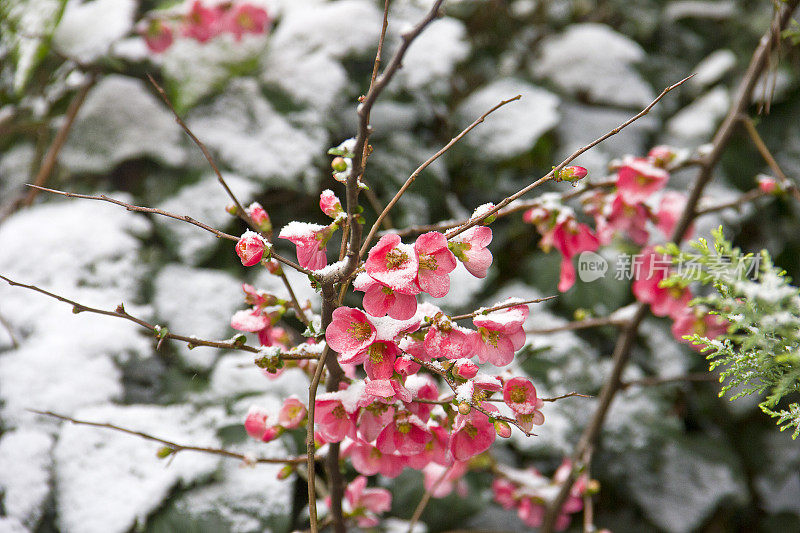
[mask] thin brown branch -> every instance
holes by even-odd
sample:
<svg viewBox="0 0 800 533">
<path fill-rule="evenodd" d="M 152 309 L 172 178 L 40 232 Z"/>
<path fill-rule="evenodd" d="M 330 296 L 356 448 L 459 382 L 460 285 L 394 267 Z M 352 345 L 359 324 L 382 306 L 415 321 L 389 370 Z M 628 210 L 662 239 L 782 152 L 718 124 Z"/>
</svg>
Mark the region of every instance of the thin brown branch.
<svg viewBox="0 0 800 533">
<path fill-rule="evenodd" d="M 672 242 L 680 243 L 696 216 L 696 209 L 705 188 L 712 178 L 714 170 L 730 140 L 739 116 L 744 112 L 751 101 L 753 89 L 765 67 L 772 49 L 779 41 L 780 29 L 785 28 L 800 0 L 789 0 L 783 7 L 777 10 L 770 28 L 762 37 L 754 53 L 727 114 L 711 142 L 711 149 L 701 162 L 699 171 L 686 205 L 671 237 Z M 626 365 L 640 325 L 647 313 L 647 304 L 639 303 L 632 318 L 617 340 L 612 356 L 613 362 L 612 370 L 601 391 L 596 410 L 581 436 L 572 456 L 572 468 L 555 499 L 548 505 L 542 529 L 543 533 L 553 533 L 557 519 L 575 481 L 579 469 L 583 467 L 587 451 L 596 443 L 621 382 L 621 376 Z"/>
<path fill-rule="evenodd" d="M 416 525 L 430 500 L 433 494 L 439 487 L 453 467 L 453 465 L 451 465 L 445 468 L 440 476 L 430 488 L 431 489 L 426 489 L 420 501 L 416 507 L 412 516 L 409 522 L 408 533 L 413 533 Z"/>
<path fill-rule="evenodd" d="M 19 347 L 19 343 L 12 328 L 11 324 L 6 321 L 2 314 L 0 314 L 0 323 L 8 333 L 9 336 L 12 343 L 13 348 L 15 349 Z"/>
<path fill-rule="evenodd" d="M 640 379 L 621 382 L 619 386 L 620 390 L 625 390 L 631 387 L 638 386 L 644 387 L 655 386 L 666 384 L 685 382 L 716 382 L 719 378 L 715 375 L 708 372 L 699 372 L 682 375 L 664 377 L 658 376 L 644 378 Z"/>
<path fill-rule="evenodd" d="M 346 196 L 347 223 L 350 228 L 350 234 L 344 267 L 337 272 L 331 273 L 330 280 L 337 281 L 347 279 L 358 266 L 358 258 L 362 234 L 361 225 L 356 222 L 356 209 L 358 205 L 358 197 L 360 189 L 360 179 L 364 172 L 365 163 L 364 154 L 370 132 L 369 117 L 372 108 L 377 99 L 402 65 L 402 61 L 408 49 L 412 43 L 432 21 L 438 17 L 443 0 L 436 0 L 425 17 L 412 28 L 401 35 L 401 42 L 384 71 L 377 77 L 358 107 L 358 131 L 354 148 L 354 155 L 350 174 L 347 179 Z"/>
<path fill-rule="evenodd" d="M 445 153 L 472 130 L 484 121 L 493 112 L 509 103 L 519 100 L 522 95 L 516 95 L 515 97 L 502 101 L 484 113 L 456 136 L 451 139 L 446 145 L 424 162 L 411 174 L 386 207 L 380 214 L 373 225 L 363 244 L 359 253 L 359 257 L 363 257 L 379 227 L 382 221 L 406 191 L 426 168 Z"/>
<path fill-rule="evenodd" d="M 693 74 L 666 88 L 647 106 L 638 113 L 623 123 L 586 145 L 576 150 L 546 175 L 508 197 L 504 199 L 491 209 L 476 217 L 471 218 L 469 222 L 447 233 L 448 239 L 456 236 L 479 223 L 530 191 L 542 184 L 553 179 L 563 168 L 580 155 L 609 138 L 615 135 L 636 121 L 648 114 L 652 109 L 664 96 L 690 79 Z"/>
<path fill-rule="evenodd" d="M 307 481 L 309 505 L 309 514 L 311 531 L 316 533 L 319 527 L 316 508 L 316 492 L 315 471 L 316 453 L 314 434 L 315 412 L 316 393 L 322 376 L 327 358 L 331 349 L 326 345 L 320 358 L 309 386 L 309 396 L 307 408 L 308 415 L 306 434 L 306 445 L 307 451 L 306 455 L 308 472 Z"/>
<path fill-rule="evenodd" d="M 191 347 L 204 346 L 222 349 L 244 351 L 256 354 L 260 353 L 260 349 L 235 340 L 209 340 L 196 337 L 170 333 L 166 327 L 148 322 L 132 315 L 126 311 L 122 303 L 113 311 L 91 307 L 43 289 L 38 286 L 17 282 L 1 274 L 0 278 L 12 286 L 29 289 L 72 306 L 74 313 L 86 312 L 128 320 L 154 333 L 161 343 L 164 339 L 169 339 L 185 343 Z M 316 356 L 288 353 L 279 355 L 280 358 L 288 360 L 316 359 Z"/>
<path fill-rule="evenodd" d="M 718 212 L 726 209 L 733 208 L 738 209 L 750 203 L 759 198 L 770 195 L 757 188 L 740 195 L 733 200 L 712 205 L 706 207 L 698 208 L 695 214 L 697 217 Z"/>
<path fill-rule="evenodd" d="M 745 115 L 741 115 L 739 119 L 744 126 L 753 143 L 765 161 L 776 176 L 786 185 L 792 183 L 782 170 L 759 134 L 751 118 Z"/>
<path fill-rule="evenodd" d="M 526 300 L 515 301 L 486 308 L 482 308 L 467 314 L 450 317 L 451 320 L 459 320 L 471 318 L 496 311 L 518 306 L 544 302 L 551 300 L 557 297 L 556 295 L 546 297 Z"/>
<path fill-rule="evenodd" d="M 87 195 L 51 189 L 34 185 L 28 186 L 50 193 L 72 198 L 77 198 L 95 200 L 108 202 L 123 207 L 129 211 L 148 213 L 163 216 L 191 224 L 201 228 L 213 234 L 218 238 L 222 238 L 234 241 L 238 241 L 239 237 L 228 234 L 201 222 L 187 215 L 180 215 L 159 209 L 137 206 L 117 199 L 111 198 L 105 195 Z M 277 254 L 271 252 L 270 257 L 281 263 L 286 265 L 307 275 L 316 277 L 317 275 L 312 271 L 303 267 L 296 263 Z"/>
<path fill-rule="evenodd" d="M 537 334 L 551 334 L 565 331 L 569 331 L 607 326 L 624 326 L 628 323 L 628 319 L 614 317 L 613 315 L 604 317 L 588 318 L 583 320 L 573 321 L 557 326 L 546 328 L 532 328 L 524 330 L 526 333 Z"/>
<path fill-rule="evenodd" d="M 60 152 L 67 140 L 75 120 L 89 92 L 98 79 L 96 73 L 91 73 L 78 92 L 70 102 L 66 111 L 63 123 L 56 134 L 46 153 L 42 163 L 33 181 L 35 185 L 43 186 L 50 177 L 57 163 Z M 0 213 L 0 224 L 18 209 L 31 205 L 40 191 L 34 189 L 23 191 L 19 197 L 9 203 Z"/>
<path fill-rule="evenodd" d="M 170 449 L 170 456 L 183 451 L 192 451 L 221 456 L 240 460 L 248 464 L 258 463 L 279 464 L 301 464 L 307 461 L 305 457 L 270 458 L 258 457 L 252 457 L 220 448 L 202 447 L 190 445 L 183 445 L 142 432 L 112 424 L 77 419 L 50 411 L 44 411 L 29 409 L 34 413 L 55 418 L 75 424 L 112 430 L 135 436 L 162 444 Z"/>
<path fill-rule="evenodd" d="M 306 327 L 309 327 L 311 324 L 298 300 L 290 282 L 283 271 L 281 269 L 279 275 L 288 293 L 297 317 Z"/>
<path fill-rule="evenodd" d="M 229 197 L 236 207 L 237 215 L 252 228 L 256 227 L 251 218 L 243 206 L 227 184 L 214 160 L 206 146 L 199 140 L 182 119 L 175 109 L 164 89 L 160 86 L 150 74 L 146 74 L 148 79 L 172 113 L 177 123 L 198 147 L 202 152 L 207 161 L 213 170 L 219 182 Z"/>
</svg>

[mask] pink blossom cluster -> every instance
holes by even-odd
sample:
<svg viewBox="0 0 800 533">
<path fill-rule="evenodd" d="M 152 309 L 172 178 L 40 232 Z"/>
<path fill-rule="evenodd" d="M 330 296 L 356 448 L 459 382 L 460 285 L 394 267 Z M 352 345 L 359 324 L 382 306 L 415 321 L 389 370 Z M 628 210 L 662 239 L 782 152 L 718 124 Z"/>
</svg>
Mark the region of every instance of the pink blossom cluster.
<svg viewBox="0 0 800 533">
<path fill-rule="evenodd" d="M 503 391 L 505 403 L 514 412 L 521 427 L 531 427 L 544 421 L 540 411 L 542 404 L 532 383 L 524 378 L 505 379 L 481 373 L 471 357 L 500 366 L 507 365 L 524 342 L 522 326 L 528 314 L 527 305 L 512 305 L 473 317 L 474 330 L 457 326 L 436 307 L 426 302 L 412 318 L 403 321 L 387 317 L 373 317 L 356 308 L 340 307 L 333 311 L 333 319 L 326 331 L 326 342 L 338 355 L 338 361 L 352 377 L 356 376 L 356 366 L 361 365 L 366 376 L 364 381 L 357 380 L 342 390 L 318 396 L 316 404 L 317 437 L 322 442 L 346 442 L 345 449 L 357 471 L 365 475 L 381 474 L 393 478 L 406 466 L 420 470 L 432 464 L 448 466 L 465 461 L 489 448 L 498 434 L 510 437 L 510 426 L 499 418 L 498 407 L 485 401 L 494 393 Z M 445 402 L 437 382 L 427 373 L 419 372 L 423 368 L 446 377 L 456 390 Z M 435 317 L 423 323 L 422 315 Z M 433 409 L 438 401 L 446 408 Z M 406 275 L 409 284 L 414 279 Z"/>
<path fill-rule="evenodd" d="M 530 527 L 538 527 L 542 525 L 548 505 L 560 487 L 567 479 L 571 470 L 571 462 L 565 459 L 556 471 L 551 480 L 534 468 L 519 470 L 504 466 L 500 468 L 500 476 L 495 478 L 492 485 L 495 500 L 506 510 L 516 509 L 521 520 Z M 570 515 L 583 510 L 582 496 L 596 492 L 598 487 L 596 481 L 591 480 L 583 473 L 574 483 L 557 519 L 555 525 L 557 530 L 565 530 L 570 524 Z"/>
<path fill-rule="evenodd" d="M 288 333 L 282 328 L 275 325 L 285 312 L 286 308 L 286 302 L 257 289 L 250 285 L 245 283 L 242 287 L 245 294 L 245 302 L 252 306 L 246 310 L 237 311 L 231 318 L 231 327 L 239 331 L 256 333 L 262 346 L 271 346 L 276 345 L 286 348 L 289 342 Z"/>
<path fill-rule="evenodd" d="M 173 43 L 175 34 L 194 39 L 199 42 L 204 43 L 222 34 L 232 34 L 238 42 L 246 34 L 262 34 L 268 31 L 271 21 L 269 14 L 262 8 L 246 2 L 226 2 L 214 4 L 205 4 L 200 0 L 193 0 L 185 13 L 178 15 L 150 16 L 137 25 L 137 30 L 144 39 L 147 46 L 154 53 L 165 52 Z"/>
<path fill-rule="evenodd" d="M 295 395 L 285 399 L 277 415 L 273 415 L 257 406 L 252 406 L 247 414 L 244 425 L 247 434 L 253 438 L 266 442 L 272 441 L 288 429 L 294 429 L 300 427 L 307 415 L 307 408 Z"/>
</svg>

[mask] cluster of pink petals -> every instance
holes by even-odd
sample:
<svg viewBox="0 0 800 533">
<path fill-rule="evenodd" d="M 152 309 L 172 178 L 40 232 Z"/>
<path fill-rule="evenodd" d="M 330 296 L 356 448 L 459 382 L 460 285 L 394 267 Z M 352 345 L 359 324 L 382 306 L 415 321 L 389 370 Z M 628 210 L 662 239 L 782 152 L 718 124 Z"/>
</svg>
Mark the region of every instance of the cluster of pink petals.
<svg viewBox="0 0 800 533">
<path fill-rule="evenodd" d="M 518 515 L 523 522 L 530 527 L 541 527 L 545 516 L 546 507 L 550 502 L 553 495 L 558 492 L 558 487 L 566 481 L 570 471 L 570 461 L 565 459 L 555 473 L 552 479 L 542 475 L 536 469 L 518 470 L 504 467 L 503 472 L 506 477 L 498 477 L 493 480 L 492 488 L 495 500 L 505 509 L 510 510 L 516 508 Z M 573 485 L 554 526 L 560 531 L 568 527 L 571 519 L 569 515 L 577 512 L 583 509 L 583 502 L 582 498 L 589 488 L 590 482 L 585 474 L 580 476 Z"/>
<path fill-rule="evenodd" d="M 260 231 L 271 237 L 272 227 L 270 218 L 267 212 L 258 202 L 253 202 L 246 208 L 246 212 L 258 229 Z"/>
<path fill-rule="evenodd" d="M 302 267 L 312 270 L 319 270 L 327 265 L 326 245 L 337 228 L 335 223 L 328 226 L 297 222 L 291 222 L 282 228 L 279 238 L 288 240 L 295 244 L 298 262 Z"/>
<path fill-rule="evenodd" d="M 366 488 L 367 482 L 367 478 L 362 475 L 355 478 L 345 489 L 345 501 L 347 504 L 346 515 L 355 517 L 357 523 L 360 528 L 370 528 L 378 525 L 379 521 L 377 516 L 389 510 L 391 506 L 392 495 L 388 490 L 380 488 Z"/>
<path fill-rule="evenodd" d="M 231 33 L 238 42 L 246 34 L 262 34 L 268 30 L 271 20 L 267 12 L 262 8 L 245 2 L 237 3 L 225 3 L 207 6 L 200 0 L 193 0 L 186 14 L 180 17 L 173 17 L 169 20 L 156 17 L 143 21 L 137 28 L 149 49 L 155 53 L 161 53 L 170 47 L 174 40 L 173 23 L 177 23 L 177 29 L 181 35 L 204 43 L 224 33 Z"/>
<path fill-rule="evenodd" d="M 475 354 L 481 363 L 488 362 L 496 366 L 507 366 L 513 359 L 514 353 L 524 345 L 526 336 L 523 329 L 523 325 L 528 316 L 529 312 L 527 305 L 517 305 L 511 307 L 475 316 L 473 322 L 477 329 L 475 348 Z"/>
<path fill-rule="evenodd" d="M 544 422 L 544 416 L 541 411 L 544 403 L 537 395 L 535 387 L 532 382 L 528 379 L 520 377 L 515 377 L 505 382 L 503 389 L 503 400 L 514 413 L 518 423 L 527 431 L 531 431 L 533 425 L 542 425 Z"/>
<path fill-rule="evenodd" d="M 662 189 L 669 179 L 669 172 L 655 165 L 655 161 L 651 158 L 629 157 L 623 159 L 622 165 L 618 168 L 616 184 L 618 192 L 628 204 L 634 204 L 646 201 L 652 194 Z"/>
<path fill-rule="evenodd" d="M 286 347 L 288 343 L 288 335 L 283 328 L 274 326 L 280 315 L 279 311 L 272 307 L 278 300 L 262 291 L 258 291 L 252 286 L 246 283 L 242 285 L 245 295 L 245 301 L 252 306 L 248 309 L 238 311 L 231 317 L 230 326 L 237 331 L 257 333 L 261 346 L 267 346 L 279 345 Z"/>
<path fill-rule="evenodd" d="M 491 229 L 485 226 L 473 226 L 473 227 L 454 237 L 450 241 L 448 245 L 453 254 L 462 262 L 467 270 L 474 276 L 478 278 L 485 278 L 493 260 L 493 256 L 487 247 L 491 242 L 492 238 L 492 233 Z"/>
<path fill-rule="evenodd" d="M 674 317 L 674 321 L 671 329 L 674 336 L 679 342 L 690 344 L 694 350 L 700 352 L 705 346 L 704 344 L 696 345 L 682 337 L 697 334 L 710 339 L 714 339 L 727 332 L 729 324 L 726 320 L 717 315 L 711 314 L 701 307 L 691 308 L 687 307 Z"/>
<path fill-rule="evenodd" d="M 325 189 L 320 195 L 320 200 L 319 205 L 321 210 L 328 216 L 335 220 L 339 218 L 344 212 L 340 200 L 330 189 Z"/>
<path fill-rule="evenodd" d="M 598 237 L 587 224 L 579 223 L 573 218 L 567 217 L 554 225 L 549 235 L 543 236 L 543 241 L 550 243 L 561 253 L 562 258 L 558 290 L 564 292 L 568 290 L 575 284 L 576 274 L 572 261 L 574 256 L 585 251 L 596 251 L 600 244 Z"/>
<path fill-rule="evenodd" d="M 634 295 L 638 301 L 650 304 L 652 313 L 657 316 L 668 316 L 674 318 L 687 307 L 692 295 L 688 288 L 661 287 L 661 282 L 671 274 L 670 261 L 667 256 L 658 254 L 651 248 L 645 248 L 633 264 L 634 278 L 632 289 Z"/>
<path fill-rule="evenodd" d="M 246 432 L 251 437 L 266 442 L 273 440 L 282 434 L 285 430 L 294 429 L 300 426 L 306 418 L 307 410 L 304 404 L 297 398 L 293 396 L 286 399 L 277 416 L 277 417 L 272 416 L 266 411 L 256 406 L 251 406 L 245 420 L 244 425 Z M 272 422 L 269 421 L 274 418 L 278 418 Z"/>
<path fill-rule="evenodd" d="M 268 243 L 257 233 L 247 230 L 240 238 L 235 247 L 236 253 L 244 266 L 254 266 L 260 262 L 265 252 L 269 247 Z"/>
</svg>

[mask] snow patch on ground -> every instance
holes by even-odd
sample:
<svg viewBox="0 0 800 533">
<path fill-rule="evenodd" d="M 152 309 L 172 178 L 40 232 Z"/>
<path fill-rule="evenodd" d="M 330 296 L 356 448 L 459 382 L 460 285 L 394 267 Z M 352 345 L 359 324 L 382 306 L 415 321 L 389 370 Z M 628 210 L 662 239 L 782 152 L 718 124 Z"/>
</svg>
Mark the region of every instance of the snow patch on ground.
<svg viewBox="0 0 800 533">
<path fill-rule="evenodd" d="M 655 97 L 652 89 L 632 67 L 644 59 L 645 53 L 639 45 L 627 37 L 602 24 L 586 23 L 571 25 L 564 33 L 546 38 L 541 45 L 541 56 L 532 63 L 532 70 L 536 76 L 548 79 L 569 94 L 574 96 L 585 95 L 591 102 L 631 107 L 644 107 Z"/>
<path fill-rule="evenodd" d="M 34 528 L 43 514 L 43 506 L 49 493 L 50 468 L 52 463 L 50 452 L 54 439 L 45 432 L 23 429 L 6 432 L 0 441 L 0 492 L 5 513 L 9 517 L 15 518 L 28 527 Z M 0 521 L 0 532 L 4 530 Z"/>
<path fill-rule="evenodd" d="M 397 83 L 412 91 L 417 91 L 425 89 L 428 93 L 439 94 L 449 93 L 450 85 L 450 79 L 457 64 L 467 58 L 470 52 L 470 46 L 466 39 L 466 29 L 463 23 L 453 18 L 443 18 L 431 23 L 421 35 L 410 46 L 403 60 L 403 67 L 397 74 Z"/>
<path fill-rule="evenodd" d="M 78 115 L 68 140 L 61 153 L 60 162 L 74 173 L 90 172 L 101 173 L 110 171 L 118 164 L 126 160 L 141 157 L 152 157 L 168 165 L 178 165 L 184 162 L 184 153 L 181 144 L 184 134 L 175 122 L 170 110 L 160 103 L 142 81 L 119 75 L 110 75 L 103 78 L 89 93 Z"/>
<path fill-rule="evenodd" d="M 521 94 L 521 100 L 507 104 L 490 115 L 483 124 L 471 131 L 465 140 L 470 145 L 480 150 L 479 154 L 492 159 L 507 159 L 530 150 L 541 136 L 558 123 L 559 117 L 557 109 L 560 100 L 554 94 L 517 79 L 509 78 L 490 83 L 468 97 L 459 107 L 457 111 L 460 126 L 465 127 L 500 102 Z"/>
<path fill-rule="evenodd" d="M 165 460 L 157 459 L 156 452 L 163 445 L 113 430 L 64 423 L 55 450 L 58 524 L 62 530 L 77 533 L 123 533 L 144 522 L 149 513 L 156 509 L 176 485 L 186 486 L 212 474 L 222 460 L 217 456 L 193 452 L 182 452 Z M 216 410 L 197 411 L 189 406 L 120 406 L 106 405 L 81 410 L 74 416 L 79 419 L 110 423 L 151 434 L 180 444 L 189 443 L 199 446 L 219 446 L 214 429 L 221 414 Z"/>
<path fill-rule="evenodd" d="M 155 294 L 154 301 L 155 313 L 161 323 L 168 326 L 173 333 L 209 340 L 219 340 L 231 337 L 235 332 L 230 326 L 230 319 L 234 312 L 246 306 L 240 281 L 225 272 L 216 270 L 200 269 L 179 265 L 168 265 L 158 273 L 154 283 Z M 185 364 L 193 368 L 204 369 L 210 368 L 222 353 L 219 349 L 200 346 L 190 350 L 186 344 L 175 342 L 175 349 Z"/>
<path fill-rule="evenodd" d="M 66 8 L 53 36 L 53 44 L 61 53 L 82 63 L 90 63 L 107 54 L 113 43 L 127 35 L 133 27 L 133 18 L 137 3 L 133 0 L 99 0 L 87 1 L 73 0 L 68 2 Z"/>
</svg>

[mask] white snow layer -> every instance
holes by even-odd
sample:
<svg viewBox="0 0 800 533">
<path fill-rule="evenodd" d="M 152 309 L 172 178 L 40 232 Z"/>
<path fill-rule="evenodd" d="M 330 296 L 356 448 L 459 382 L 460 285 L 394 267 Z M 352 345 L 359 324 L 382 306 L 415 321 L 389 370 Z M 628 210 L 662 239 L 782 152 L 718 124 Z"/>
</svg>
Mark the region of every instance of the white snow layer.
<svg viewBox="0 0 800 533">
<path fill-rule="evenodd" d="M 61 53 L 82 63 L 91 63 L 102 56 L 107 55 L 113 43 L 127 35 L 133 26 L 133 17 L 137 2 L 133 0 L 96 0 L 90 1 L 70 0 L 67 5 L 53 36 L 53 44 Z"/>
<path fill-rule="evenodd" d="M 486 121 L 470 132 L 464 141 L 479 149 L 478 154 L 494 159 L 506 159 L 523 153 L 531 149 L 540 137 L 558 123 L 559 117 L 557 109 L 560 99 L 552 93 L 514 78 L 507 78 L 490 83 L 468 97 L 459 107 L 457 112 L 460 124 L 464 127 L 501 102 L 519 94 L 523 97 L 518 101 L 507 104 L 487 117 Z"/>
<path fill-rule="evenodd" d="M 118 397 L 122 390 L 114 360 L 125 360 L 131 353 L 150 354 L 150 342 L 135 325 L 123 320 L 84 312 L 76 316 L 69 305 L 29 290 L 0 283 L 0 310 L 20 341 L 21 348 L 0 355 L 0 413 L 7 427 L 13 427 L 32 416 L 24 410 L 28 408 L 52 409 L 68 415 L 80 407 Z M 136 262 L 140 243 L 131 233 L 142 233 L 150 227 L 145 218 L 115 206 L 78 199 L 32 207 L 9 218 L 0 228 L 0 272 L 17 281 L 31 284 L 91 306 L 112 310 L 123 301 L 130 312 L 136 312 L 134 302 L 144 271 Z"/>
<path fill-rule="evenodd" d="M 160 103 L 142 81 L 119 75 L 111 75 L 104 78 L 91 90 L 79 113 L 68 140 L 61 153 L 60 162 L 74 173 L 89 172 L 101 173 L 110 171 L 118 164 L 129 159 L 141 157 L 152 157 L 168 165 L 180 165 L 185 159 L 181 144 L 184 134 L 175 122 L 170 110 Z"/>
<path fill-rule="evenodd" d="M 196 337 L 208 340 L 218 340 L 228 338 L 236 332 L 230 327 L 230 318 L 236 310 L 245 308 L 244 295 L 241 286 L 241 281 L 222 271 L 195 268 L 179 265 L 168 265 L 157 274 L 154 286 L 155 293 L 154 300 L 155 313 L 160 323 L 169 327 L 172 333 Z M 177 353 L 187 366 L 203 370 L 210 368 L 222 352 L 215 348 L 199 346 L 190 350 L 185 344 L 176 342 L 174 347 Z"/>
<path fill-rule="evenodd" d="M 54 455 L 56 466 L 56 504 L 60 529 L 73 533 L 122 533 L 130 530 L 157 508 L 176 485 L 187 486 L 213 473 L 222 459 L 216 456 L 193 452 L 182 452 L 162 461 L 155 454 L 163 445 L 109 429 L 67 424 L 63 425 Z M 188 406 L 121 406 L 105 405 L 81 410 L 74 415 L 79 419 L 113 424 L 143 432 L 181 444 L 218 447 L 215 430 L 221 412 L 214 410 L 199 412 Z"/>
<path fill-rule="evenodd" d="M 278 113 L 264 97 L 257 82 L 251 79 L 237 79 L 232 82 L 224 94 L 216 98 L 212 104 L 194 109 L 188 119 L 189 126 L 204 143 L 218 154 L 218 160 L 241 174 L 264 183 L 270 183 L 297 189 L 302 186 L 302 181 L 295 179 L 310 167 L 315 156 L 324 152 L 327 146 L 327 134 L 321 125 L 315 125 L 312 121 L 296 128 L 288 118 Z M 291 118 L 299 120 L 311 117 L 297 115 Z"/>
<path fill-rule="evenodd" d="M 26 526 L 32 529 L 36 526 L 43 513 L 43 505 L 49 493 L 49 483 L 51 462 L 50 452 L 54 439 L 47 433 L 35 430 L 21 429 L 5 433 L 0 440 L 0 494 L 4 494 L 2 500 L 5 514 L 18 520 Z M 0 531 L 4 531 L 0 521 Z"/>
<path fill-rule="evenodd" d="M 403 60 L 403 68 L 398 72 L 397 79 L 398 83 L 412 91 L 425 89 L 429 92 L 440 94 L 449 92 L 450 80 L 456 64 L 466 59 L 470 51 L 470 46 L 466 39 L 466 29 L 463 23 L 453 18 L 442 18 L 432 23 L 410 46 Z"/>
<path fill-rule="evenodd" d="M 565 32 L 545 39 L 541 46 L 541 57 L 532 64 L 532 69 L 536 76 L 547 78 L 571 95 L 585 95 L 591 102 L 631 107 L 643 107 L 655 98 L 652 89 L 632 67 L 646 56 L 643 49 L 634 41 L 604 25 L 595 23 L 572 24 Z"/>
<path fill-rule="evenodd" d="M 710 138 L 717 126 L 728 110 L 730 105 L 730 97 L 727 90 L 723 87 L 716 87 L 700 97 L 682 109 L 667 122 L 667 133 L 675 138 L 674 144 L 681 146 L 693 146 Z"/>
<path fill-rule="evenodd" d="M 231 201 L 214 175 L 209 173 L 196 183 L 183 187 L 175 194 L 155 207 L 179 215 L 188 215 L 204 223 L 216 228 L 222 229 L 232 221 L 231 215 L 224 210 Z M 219 240 L 212 234 L 203 229 L 184 222 L 172 219 L 155 217 L 157 229 L 164 234 L 182 262 L 196 265 L 206 260 L 219 244 Z M 249 205 L 257 188 L 255 184 L 239 176 L 225 173 L 224 178 L 231 190 L 244 205 Z M 229 252 L 233 255 L 235 243 L 231 241 L 225 241 L 230 243 Z"/>
</svg>

